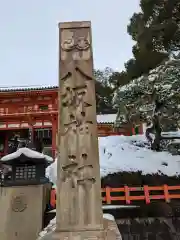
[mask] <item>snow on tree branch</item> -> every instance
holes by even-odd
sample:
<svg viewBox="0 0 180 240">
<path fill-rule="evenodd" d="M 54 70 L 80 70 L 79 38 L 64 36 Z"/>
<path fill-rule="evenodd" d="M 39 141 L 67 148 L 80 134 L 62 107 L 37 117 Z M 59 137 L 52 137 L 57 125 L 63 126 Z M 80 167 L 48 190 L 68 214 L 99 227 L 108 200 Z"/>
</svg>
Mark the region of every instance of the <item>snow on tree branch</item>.
<svg viewBox="0 0 180 240">
<path fill-rule="evenodd" d="M 153 70 L 149 72 L 149 75 L 145 75 L 133 80 L 131 83 L 120 88 L 115 92 L 114 97 L 114 104 L 119 110 L 117 121 L 120 122 L 120 119 L 122 116 L 130 122 L 142 121 L 146 121 L 150 118 L 155 114 L 159 116 L 159 119 L 163 129 L 164 130 L 177 127 L 180 116 L 180 59 L 170 59 Z"/>
</svg>

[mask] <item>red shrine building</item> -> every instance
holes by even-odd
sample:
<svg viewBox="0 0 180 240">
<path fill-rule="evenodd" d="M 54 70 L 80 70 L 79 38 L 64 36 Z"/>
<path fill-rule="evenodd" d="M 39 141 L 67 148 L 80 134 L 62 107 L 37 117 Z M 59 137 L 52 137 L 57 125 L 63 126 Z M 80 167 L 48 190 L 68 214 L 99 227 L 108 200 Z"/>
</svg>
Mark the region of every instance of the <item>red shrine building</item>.
<svg viewBox="0 0 180 240">
<path fill-rule="evenodd" d="M 42 142 L 45 150 L 47 154 L 54 157 L 56 150 L 56 144 L 58 125 L 58 89 L 57 85 L 52 87 L 36 88 L 28 88 L 0 89 L 0 157 L 8 153 L 8 148 L 15 136 L 18 136 L 19 139 L 23 139 L 28 141 L 30 133 L 31 133 L 33 141 L 38 140 Z M 106 115 L 97 115 L 98 131 L 99 136 L 119 135 L 123 134 L 126 135 L 130 135 L 132 134 L 130 129 L 114 129 L 113 124 L 116 119 L 116 114 L 110 114 Z"/>
<path fill-rule="evenodd" d="M 58 87 L 54 87 L 40 88 L 6 89 L 0 89 L 0 157 L 8 153 L 8 148 L 12 140 L 16 135 L 21 139 L 29 140 L 29 133 L 31 132 L 33 136 L 31 138 L 42 141 L 45 148 L 51 150 L 48 154 L 53 156 L 55 155 L 58 124 Z M 116 117 L 116 114 L 111 114 L 109 115 L 102 115 L 97 116 L 98 124 L 98 128 L 99 136 L 104 136 L 111 135 L 115 134 L 113 127 L 113 123 Z"/>
</svg>

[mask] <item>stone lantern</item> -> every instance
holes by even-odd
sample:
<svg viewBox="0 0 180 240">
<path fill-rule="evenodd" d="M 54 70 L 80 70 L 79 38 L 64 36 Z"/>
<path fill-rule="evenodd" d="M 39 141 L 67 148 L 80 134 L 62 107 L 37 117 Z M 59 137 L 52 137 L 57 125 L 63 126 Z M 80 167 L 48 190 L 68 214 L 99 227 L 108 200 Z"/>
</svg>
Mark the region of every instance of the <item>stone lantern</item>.
<svg viewBox="0 0 180 240">
<path fill-rule="evenodd" d="M 50 164 L 51 160 L 50 157 L 27 148 L 20 148 L 15 152 L 11 154 L 4 156 L 0 161 L 6 170 L 2 179 L 1 185 L 0 198 L 0 211 L 2 217 L 0 221 L 0 239 L 3 240 L 30 240 L 35 239 L 38 235 L 42 228 L 44 211 L 45 211 L 46 203 L 45 198 L 46 190 L 45 186 L 49 181 L 45 174 L 46 167 Z"/>
</svg>

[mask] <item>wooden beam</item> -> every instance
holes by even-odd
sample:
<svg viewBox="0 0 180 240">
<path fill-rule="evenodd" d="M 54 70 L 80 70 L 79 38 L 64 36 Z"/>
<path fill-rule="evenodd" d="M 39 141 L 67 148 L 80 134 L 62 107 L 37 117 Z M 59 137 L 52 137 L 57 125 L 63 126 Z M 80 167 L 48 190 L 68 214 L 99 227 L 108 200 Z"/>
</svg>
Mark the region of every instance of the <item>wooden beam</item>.
<svg viewBox="0 0 180 240">
<path fill-rule="evenodd" d="M 51 96 L 55 94 L 59 95 L 58 94 L 58 88 L 54 88 L 56 89 L 44 90 L 35 90 L 19 91 L 6 91 L 8 92 L 4 91 L 5 92 L 0 91 L 0 99 L 9 98 L 20 96 L 33 96 L 31 95 L 45 96 L 43 95 L 49 96 L 49 95 Z"/>
<path fill-rule="evenodd" d="M 12 102 L 4 103 L 0 102 L 0 108 L 12 108 L 10 109 L 14 108 L 19 107 L 29 106 L 32 107 L 30 106 L 41 105 L 47 105 L 52 104 L 52 101 L 50 100 L 40 100 L 36 99 L 32 101 L 23 101 L 23 100 L 19 102 Z"/>
<path fill-rule="evenodd" d="M 34 112 L 22 113 L 17 113 L 7 114 L 1 115 L 0 113 L 0 120 L 3 121 L 7 121 L 7 119 L 28 119 L 29 116 L 38 117 L 42 119 L 43 116 L 43 118 L 48 116 L 49 117 L 54 116 L 52 115 L 56 115 L 59 113 L 56 111 L 52 111 L 42 112 L 40 111 L 36 112 L 32 111 Z"/>
</svg>

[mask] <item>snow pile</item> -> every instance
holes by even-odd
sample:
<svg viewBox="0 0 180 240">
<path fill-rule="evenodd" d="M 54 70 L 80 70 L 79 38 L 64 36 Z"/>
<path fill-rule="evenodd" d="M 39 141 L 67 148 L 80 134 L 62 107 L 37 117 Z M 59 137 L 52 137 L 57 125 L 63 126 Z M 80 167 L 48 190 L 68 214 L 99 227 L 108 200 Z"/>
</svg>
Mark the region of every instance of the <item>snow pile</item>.
<svg viewBox="0 0 180 240">
<path fill-rule="evenodd" d="M 169 176 L 175 176 L 180 175 L 180 160 L 179 156 L 173 156 L 167 152 L 154 152 L 150 150 L 147 142 L 145 136 L 141 135 L 134 136 L 117 136 L 99 137 L 99 145 L 100 167 L 101 177 L 104 177 L 112 173 L 125 171 L 129 172 L 133 172 L 142 171 L 142 174 L 153 174 L 157 173 L 161 175 L 162 174 Z M 57 173 L 56 175 L 57 167 L 56 161 L 47 168 L 47 175 L 54 184 L 56 183 Z"/>
<path fill-rule="evenodd" d="M 36 240 L 39 240 L 43 238 L 45 236 L 49 237 L 47 236 L 51 234 L 52 234 L 53 231 L 55 231 L 56 225 L 56 216 L 55 218 L 51 220 L 47 227 L 43 229 L 44 230 L 39 233 L 39 238 Z"/>
<path fill-rule="evenodd" d="M 49 166 L 46 168 L 46 177 L 48 177 L 52 183 L 54 183 L 56 187 L 57 172 L 57 159 L 55 159 L 54 163 L 53 163 Z"/>
<path fill-rule="evenodd" d="M 175 137 L 179 138 L 180 136 L 180 131 L 178 128 L 178 131 L 176 131 L 172 132 L 174 131 L 169 132 L 171 131 L 167 132 L 162 132 L 161 136 L 162 134 L 162 137 L 167 137 L 172 138 L 170 137 L 174 138 L 172 137 L 176 138 Z"/>
<path fill-rule="evenodd" d="M 99 142 L 100 154 L 100 158 L 101 176 L 105 176 L 111 173 L 126 171 L 129 172 L 133 172 L 142 171 L 142 174 L 156 174 L 154 173 L 163 174 L 169 176 L 175 176 L 180 174 L 180 160 L 179 156 L 173 156 L 167 152 L 155 152 L 147 148 L 148 144 L 144 136 L 140 135 L 136 136 L 129 137 L 123 136 L 116 136 L 101 138 Z"/>
</svg>

